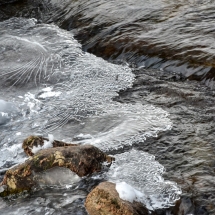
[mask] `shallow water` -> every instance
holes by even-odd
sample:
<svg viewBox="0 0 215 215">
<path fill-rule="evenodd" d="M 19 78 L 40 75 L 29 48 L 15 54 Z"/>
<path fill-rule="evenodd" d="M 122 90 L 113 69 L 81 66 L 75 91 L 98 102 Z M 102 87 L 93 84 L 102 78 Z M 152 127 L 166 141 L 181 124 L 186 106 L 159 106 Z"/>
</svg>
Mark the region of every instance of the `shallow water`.
<svg viewBox="0 0 215 215">
<path fill-rule="evenodd" d="M 84 49 L 91 52 L 109 59 L 125 60 L 139 67 L 148 67 L 177 72 L 191 79 L 208 80 L 207 85 L 213 87 L 214 73 L 214 1 L 203 2 L 189 1 L 158 1 L 127 1 L 123 2 L 105 1 L 91 1 L 89 5 L 84 1 L 75 2 L 74 6 L 67 15 L 65 20 L 62 24 L 63 27 L 73 30 L 75 28 L 75 33 L 77 37 L 84 45 Z"/>
<path fill-rule="evenodd" d="M 123 180 L 146 193 L 146 203 L 150 209 L 167 208 L 157 212 L 161 214 L 215 214 L 214 177 L 215 164 L 214 159 L 214 103 L 214 5 L 212 1 L 129 1 L 120 2 L 112 1 L 52 1 L 19 1 L 0 2 L 0 20 L 7 20 L 0 23 L 1 34 L 0 53 L 1 76 L 0 81 L 0 104 L 9 105 L 14 111 L 1 110 L 0 127 L 1 136 L 0 179 L 8 167 L 27 159 L 21 149 L 21 141 L 30 134 L 54 135 L 55 139 L 84 144 L 92 143 L 108 153 L 114 155 L 123 162 L 114 164 L 109 173 L 104 173 L 88 178 L 84 178 L 72 185 L 56 181 L 56 187 L 45 177 L 49 185 L 28 194 L 1 200 L 1 213 L 6 214 L 17 214 L 16 209 L 21 214 L 65 214 L 69 211 L 73 214 L 86 214 L 83 204 L 87 194 L 94 185 L 105 179 L 114 181 Z M 143 166 L 135 160 L 137 154 L 145 155 L 139 159 L 154 171 L 147 172 Z M 112 64 L 84 51 L 88 51 L 118 64 Z M 182 188 L 181 200 L 174 207 L 170 207 L 177 198 Z M 117 176 L 117 169 L 124 169 L 123 175 Z M 147 180 L 144 181 L 133 179 L 139 175 Z M 15 18 L 8 20 L 11 16 L 22 16 L 28 19 Z M 134 171 L 129 175 L 127 170 Z M 63 31 L 60 27 L 71 31 Z M 113 178 L 111 172 L 118 177 Z"/>
<path fill-rule="evenodd" d="M 6 30 L 1 34 L 5 41 L 2 49 L 3 57 L 0 61 L 3 66 L 2 75 L 1 96 L 6 100 L 11 101 L 17 109 L 18 114 L 10 119 L 1 126 L 1 156 L 0 160 L 2 175 L 9 166 L 23 162 L 26 158 L 21 147 L 22 138 L 34 134 L 46 135 L 51 134 L 57 139 L 84 144 L 90 143 L 109 153 L 124 151 L 125 147 L 129 147 L 151 136 L 156 136 L 159 132 L 171 129 L 172 124 L 168 117 L 168 113 L 162 109 L 151 105 L 131 104 L 121 104 L 113 100 L 119 90 L 124 90 L 132 86 L 134 75 L 128 65 L 120 66 L 112 64 L 90 54 L 82 52 L 78 43 L 73 38 L 71 33 L 64 31 L 53 25 L 43 24 L 37 24 L 34 19 L 14 18 L 1 23 L 0 27 Z M 144 177 L 152 177 L 156 174 L 159 179 L 154 181 L 155 185 L 150 181 L 151 186 L 158 186 L 162 184 L 162 188 L 154 190 L 153 196 L 159 196 L 159 205 L 155 199 L 149 204 L 148 209 L 170 207 L 178 199 L 181 192 L 180 188 L 172 182 L 162 180 L 163 167 L 161 166 L 151 172 L 143 172 Z M 41 180 L 41 199 L 44 185 L 51 186 L 60 184 L 62 199 L 60 204 L 56 198 L 41 200 L 55 205 L 59 204 L 60 208 L 64 207 L 63 202 L 68 201 L 67 197 L 65 189 L 74 189 L 70 184 L 62 179 L 57 180 L 55 175 L 61 175 L 67 178 L 68 174 L 57 172 L 34 176 Z M 24 203 L 21 196 L 21 204 L 16 199 L 11 203 L 6 200 L 3 212 L 10 213 L 14 210 L 13 206 L 8 208 L 8 205 L 13 204 L 19 208 L 20 213 L 31 213 L 32 207 L 36 209 L 36 214 L 45 210 L 34 205 L 29 208 L 28 203 Z M 137 188 L 143 183 L 146 185 L 139 190 L 148 196 L 146 189 L 150 189 L 149 182 L 141 179 L 132 185 Z M 148 167 L 156 166 L 149 154 L 139 154 L 138 157 L 143 156 L 145 160 L 149 159 Z M 83 189 L 88 193 L 91 186 L 80 181 L 76 189 Z M 47 208 L 46 214 L 58 213 L 58 208 Z M 18 54 L 13 54 L 10 59 L 8 52 L 12 49 L 18 50 Z M 132 182 L 126 175 L 117 180 Z M 97 177 L 104 181 L 106 177 L 105 175 L 95 176 L 94 185 Z M 57 63 L 49 56 L 59 55 Z M 136 162 L 128 162 L 128 167 L 132 169 Z M 38 48 L 45 51 L 44 60 L 42 52 L 37 53 Z M 83 207 L 83 200 L 86 196 L 86 193 L 82 198 L 80 207 Z M 25 59 L 26 47 L 30 51 Z M 38 56 L 38 63 L 31 62 Z M 11 36 L 18 38 L 15 44 Z M 14 58 L 19 59 L 16 63 L 10 60 Z M 50 181 L 52 175 L 57 181 Z M 139 168 L 133 174 L 139 174 Z M 11 104 L 3 100 L 3 104 Z M 117 163 L 115 168 L 121 165 Z M 58 43 L 53 42 L 58 39 Z M 64 46 L 67 41 L 68 45 Z"/>
<path fill-rule="evenodd" d="M 37 1 L 29 0 L 31 1 L 15 1 L 9 4 L 1 3 L 1 21 L 12 16 L 32 17 L 37 18 L 40 22 L 51 23 L 55 23 L 62 28 L 73 31 L 76 37 L 83 45 L 84 50 L 93 53 L 106 59 L 113 60 L 127 61 L 132 65 L 139 67 L 162 69 L 168 72 L 174 71 L 182 75 L 191 80 L 202 80 L 209 88 L 214 88 L 214 32 L 214 1 L 204 1 L 192 0 L 188 1 L 182 0 L 178 1 L 158 0 L 154 1 L 150 0 L 120 1 L 106 1 L 102 0 L 98 1 L 94 0 L 88 1 L 84 0 L 78 1 L 71 1 L 65 0 L 60 2 L 55 0 Z"/>
<path fill-rule="evenodd" d="M 170 119 L 173 124 L 171 130 L 159 133 L 156 138 L 148 138 L 143 142 L 136 145 L 137 149 L 143 150 L 155 155 L 156 159 L 165 166 L 167 171 L 166 178 L 176 182 L 182 187 L 182 197 L 181 204 L 175 214 L 214 214 L 215 209 L 214 182 L 214 170 L 215 166 L 214 159 L 214 124 L 215 120 L 214 115 L 214 92 L 197 82 L 184 81 L 175 75 L 170 75 L 160 71 L 152 70 L 135 70 L 136 80 L 132 88 L 122 92 L 116 100 L 120 102 L 141 102 L 143 104 L 153 104 L 166 110 L 168 110 Z"/>
</svg>

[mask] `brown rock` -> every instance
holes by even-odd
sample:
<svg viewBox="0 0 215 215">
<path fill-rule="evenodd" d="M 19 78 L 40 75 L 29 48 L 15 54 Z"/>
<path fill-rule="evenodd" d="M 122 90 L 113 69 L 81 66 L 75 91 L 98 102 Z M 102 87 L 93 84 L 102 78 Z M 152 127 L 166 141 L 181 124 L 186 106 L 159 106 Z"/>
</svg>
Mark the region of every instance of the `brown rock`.
<svg viewBox="0 0 215 215">
<path fill-rule="evenodd" d="M 0 185 L 0 196 L 7 196 L 7 195 L 21 192 L 25 190 L 31 190 L 36 184 L 37 186 L 37 181 L 34 177 L 34 173 L 38 173 L 50 169 L 54 167 L 63 167 L 67 168 L 76 173 L 80 177 L 88 175 L 97 172 L 101 171 L 103 162 L 111 163 L 114 158 L 107 155 L 97 148 L 91 145 L 70 145 L 66 143 L 53 141 L 55 142 L 54 146 L 59 145 L 61 146 L 59 147 L 50 148 L 41 150 L 27 160 L 23 163 L 16 166 L 8 170 L 5 175 Z M 39 145 L 43 139 L 39 137 L 32 137 L 32 136 L 27 139 L 32 140 L 34 144 Z M 32 149 L 31 141 L 28 141 L 28 147 L 23 150 L 27 149 L 27 155 L 31 152 L 29 148 L 30 145 Z"/>
<path fill-rule="evenodd" d="M 89 214 L 90 215 L 148 215 L 149 211 L 148 210 L 145 206 L 138 202 L 131 203 L 120 198 L 118 193 L 115 188 L 115 184 L 110 182 L 102 182 L 88 194 L 85 204 L 86 209 Z M 149 213 L 152 214 L 153 215 L 153 213 Z"/>
<path fill-rule="evenodd" d="M 40 136 L 30 136 L 24 140 L 22 146 L 23 149 L 26 154 L 26 155 L 31 156 L 35 155 L 34 154 L 32 151 L 32 150 L 34 146 L 37 147 L 42 146 L 44 145 L 44 141 L 48 141 L 48 139 Z M 54 148 L 55 147 L 70 146 L 77 146 L 77 144 L 73 144 L 62 142 L 63 141 L 54 140 L 52 144 Z"/>
</svg>

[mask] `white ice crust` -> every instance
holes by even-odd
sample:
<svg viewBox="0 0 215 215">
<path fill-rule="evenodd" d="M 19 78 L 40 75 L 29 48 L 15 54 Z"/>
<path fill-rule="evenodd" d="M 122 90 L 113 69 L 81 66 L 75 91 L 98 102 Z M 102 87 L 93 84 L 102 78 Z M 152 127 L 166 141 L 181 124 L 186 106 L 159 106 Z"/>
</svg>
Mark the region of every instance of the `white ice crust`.
<svg viewBox="0 0 215 215">
<path fill-rule="evenodd" d="M 48 139 L 48 141 L 44 140 L 44 144 L 45 145 L 36 147 L 34 146 L 32 150 L 32 151 L 34 154 L 40 150 L 42 149 L 51 148 L 52 146 L 53 141 L 54 143 L 54 136 L 52 134 L 48 134 L 49 141 Z"/>
<path fill-rule="evenodd" d="M 140 202 L 141 200 L 142 197 L 143 199 L 144 194 L 139 191 L 135 189 L 131 186 L 125 182 L 119 182 L 117 183 L 116 184 L 116 189 L 119 194 L 119 197 L 122 199 L 130 202 L 133 203 L 133 201 L 137 201 Z"/>
</svg>

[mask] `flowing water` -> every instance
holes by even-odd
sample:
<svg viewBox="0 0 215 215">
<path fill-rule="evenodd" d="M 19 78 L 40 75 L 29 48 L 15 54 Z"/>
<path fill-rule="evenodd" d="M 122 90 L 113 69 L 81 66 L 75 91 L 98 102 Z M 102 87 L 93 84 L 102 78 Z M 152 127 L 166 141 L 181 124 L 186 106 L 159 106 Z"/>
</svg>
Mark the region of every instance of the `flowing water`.
<svg viewBox="0 0 215 215">
<path fill-rule="evenodd" d="M 23 162 L 26 158 L 21 148 L 22 140 L 33 134 L 39 134 L 46 137 L 51 133 L 55 139 L 84 144 L 89 143 L 116 157 L 116 161 L 110 169 L 90 177 L 79 178 L 65 169 L 55 169 L 35 176 L 43 179 L 38 190 L 0 200 L 0 214 L 87 214 L 84 205 L 84 201 L 91 188 L 101 181 L 126 182 L 144 194 L 141 200 L 150 210 L 155 210 L 159 214 L 215 214 L 215 200 L 214 123 L 215 119 L 214 78 L 214 1 L 169 1 L 165 0 L 147 1 L 129 1 L 119 2 L 102 0 L 58 1 L 50 0 L 44 1 L 20 0 L 8 2 L 0 0 L 0 133 L 0 179 L 10 166 Z M 173 204 L 179 199 L 173 208 Z"/>
</svg>

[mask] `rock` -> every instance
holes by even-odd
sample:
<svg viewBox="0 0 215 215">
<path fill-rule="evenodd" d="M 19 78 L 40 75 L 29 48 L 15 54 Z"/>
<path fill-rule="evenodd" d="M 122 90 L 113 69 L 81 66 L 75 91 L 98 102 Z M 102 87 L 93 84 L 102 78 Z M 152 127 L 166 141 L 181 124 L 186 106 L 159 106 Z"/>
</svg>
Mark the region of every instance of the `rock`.
<svg viewBox="0 0 215 215">
<path fill-rule="evenodd" d="M 71 145 L 61 142 L 58 144 L 63 146 L 58 147 L 43 149 L 38 152 L 23 163 L 16 166 L 8 170 L 5 174 L 3 180 L 0 185 L 1 190 L 0 195 L 1 197 L 21 192 L 25 190 L 28 191 L 37 185 L 37 181 L 34 176 L 34 173 L 37 173 L 45 171 L 54 167 L 64 167 L 69 169 L 74 172 L 80 177 L 86 176 L 91 174 L 102 170 L 102 163 L 107 161 L 110 165 L 114 158 L 107 155 L 97 148 L 91 145 Z M 28 140 L 33 139 L 35 144 L 42 139 L 31 136 Z"/>
<path fill-rule="evenodd" d="M 142 204 L 138 202 L 133 202 L 133 203 L 120 199 L 119 195 L 115 188 L 115 184 L 110 182 L 102 182 L 88 194 L 85 204 L 86 209 L 89 214 L 90 215 L 146 215 L 151 214 L 151 215 L 155 214 L 153 212 L 149 212 L 147 208 Z"/>
<path fill-rule="evenodd" d="M 22 146 L 23 149 L 26 154 L 26 155 L 31 156 L 35 155 L 34 154 L 32 151 L 33 147 L 38 147 L 43 146 L 45 141 L 49 141 L 49 139 L 41 137 L 42 136 L 30 136 L 24 140 Z M 77 146 L 77 144 L 71 144 L 56 140 L 53 140 L 52 145 L 54 147 L 72 146 Z"/>
</svg>

